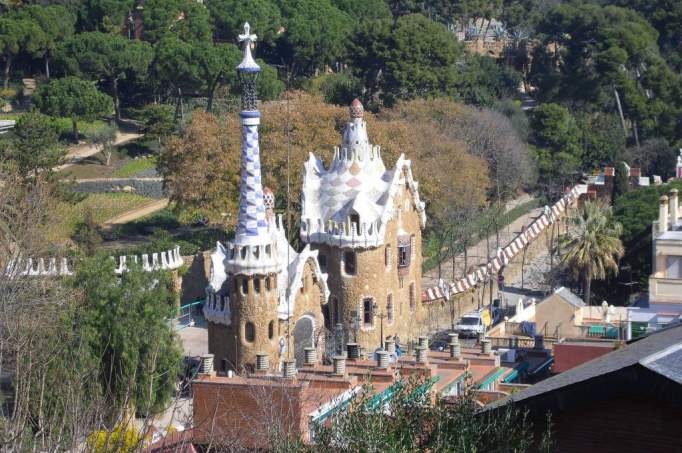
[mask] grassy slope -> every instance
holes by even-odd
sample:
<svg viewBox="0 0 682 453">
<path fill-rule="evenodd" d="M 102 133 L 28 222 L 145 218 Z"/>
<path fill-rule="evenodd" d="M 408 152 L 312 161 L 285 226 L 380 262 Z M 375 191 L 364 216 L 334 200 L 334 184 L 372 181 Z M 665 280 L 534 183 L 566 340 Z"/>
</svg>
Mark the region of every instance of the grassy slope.
<svg viewBox="0 0 682 453">
<path fill-rule="evenodd" d="M 54 221 L 52 227 L 48 233 L 48 240 L 57 243 L 61 243 L 70 238 L 79 222 L 81 222 L 87 209 L 91 209 L 93 214 L 94 220 L 98 224 L 110 219 L 130 210 L 140 207 L 153 201 L 152 199 L 135 194 L 121 193 L 102 193 L 100 194 L 90 194 L 83 200 L 75 204 L 71 204 L 64 202 L 59 203 L 55 209 Z"/>
</svg>

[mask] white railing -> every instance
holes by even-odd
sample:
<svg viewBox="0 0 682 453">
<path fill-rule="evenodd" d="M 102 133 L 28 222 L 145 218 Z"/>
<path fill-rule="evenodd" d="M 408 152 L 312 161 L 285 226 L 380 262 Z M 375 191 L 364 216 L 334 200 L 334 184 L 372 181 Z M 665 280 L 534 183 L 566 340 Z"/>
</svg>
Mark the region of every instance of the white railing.
<svg viewBox="0 0 682 453">
<path fill-rule="evenodd" d="M 46 277 L 66 276 L 73 275 L 67 257 L 49 257 L 47 258 L 35 258 L 19 259 L 11 261 L 6 265 L 4 275 L 9 276 Z M 128 256 L 118 256 L 118 264 L 114 272 L 119 275 L 128 270 L 128 263 L 134 262 L 142 264 L 143 271 L 149 272 L 159 270 L 174 270 L 179 268 L 185 263 L 180 253 L 180 247 L 177 246 L 173 249 L 157 253 Z M 111 260 L 116 260 L 112 256 Z"/>
<path fill-rule="evenodd" d="M 149 272 L 159 270 L 173 270 L 177 269 L 183 265 L 184 261 L 180 253 L 180 247 L 178 245 L 173 249 L 157 253 L 128 256 L 124 255 L 119 257 L 118 262 L 118 266 L 115 270 L 115 274 L 121 274 L 127 270 L 129 262 L 141 263 L 143 271 Z"/>
<path fill-rule="evenodd" d="M 512 240 L 506 247 L 498 249 L 497 255 L 488 262 L 466 276 L 455 282 L 448 284 L 446 288 L 439 286 L 425 289 L 422 293 L 422 301 L 427 303 L 444 298 L 444 294 L 452 295 L 463 292 L 475 287 L 479 284 L 486 282 L 504 266 L 508 264 L 529 244 L 539 237 L 546 227 L 552 224 L 563 216 L 567 212 L 567 208 L 578 200 L 579 196 L 587 192 L 587 185 L 581 184 L 575 186 L 551 207 L 545 206 L 543 214 L 528 225 L 526 229 Z"/>
</svg>

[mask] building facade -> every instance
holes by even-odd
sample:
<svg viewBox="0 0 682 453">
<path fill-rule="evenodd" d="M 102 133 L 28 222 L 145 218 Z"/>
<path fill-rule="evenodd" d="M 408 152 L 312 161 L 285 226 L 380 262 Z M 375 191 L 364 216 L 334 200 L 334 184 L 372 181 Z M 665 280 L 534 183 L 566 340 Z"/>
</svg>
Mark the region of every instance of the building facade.
<svg viewBox="0 0 682 453">
<path fill-rule="evenodd" d="M 302 363 L 304 347 L 324 348 L 324 335 L 319 334 L 325 326 L 322 311 L 327 302 L 327 275 L 322 273 L 317 261 L 317 252 L 306 246 L 299 254 L 288 243 L 281 217 L 277 218 L 273 213 L 274 195 L 262 187 L 258 130 L 260 114 L 256 107 L 256 84 L 260 69 L 251 54 L 251 45 L 256 39 L 246 23 L 244 33 L 238 37 L 244 44 L 244 60 L 237 66 L 242 92 L 240 119 L 242 135 L 240 202 L 237 227 L 234 240 L 226 245 L 217 242 L 215 251 L 211 255 L 211 267 L 204 308 L 204 314 L 208 322 L 209 350 L 215 356 L 216 368 L 220 371 L 254 369 L 259 356 L 266 357 L 273 368 L 278 368 L 282 360 L 296 360 Z"/>
<path fill-rule="evenodd" d="M 661 195 L 659 209 L 659 220 L 652 225 L 652 274 L 649 279 L 649 304 L 670 304 L 670 308 L 674 307 L 676 312 L 682 312 L 682 223 L 680 215 L 679 195 L 677 189 L 672 189 L 668 195 Z"/>
<path fill-rule="evenodd" d="M 274 195 L 261 185 L 258 131 L 260 113 L 256 107 L 256 82 L 260 69 L 251 55 L 251 44 L 256 38 L 248 31 L 248 23 L 240 39 L 244 42 L 244 61 L 237 67 L 243 94 L 240 118 L 242 132 L 241 177 L 239 217 L 234 240 L 227 244 L 218 243 L 211 257 L 211 269 L 204 310 L 209 332 L 209 352 L 214 354 L 217 371 L 254 369 L 257 361 L 266 356 L 273 368 L 279 368 L 283 360 L 295 360 L 301 366 L 306 348 L 313 347 L 334 355 L 348 342 L 358 342 L 364 349 L 373 351 L 382 345 L 381 338 L 396 337 L 403 343 L 416 338 L 426 313 L 421 300 L 421 236 L 425 223 L 425 205 L 419 199 L 418 185 L 412 177 L 411 162 L 401 155 L 393 169 L 386 169 L 379 148 L 368 141 L 362 104 L 356 99 L 350 107 L 351 117 L 329 168 L 312 155 L 305 164 L 302 198 L 301 238 L 306 247 L 299 253 L 288 244 L 282 220 L 274 215 Z M 334 344 L 326 348 L 325 339 L 334 339 Z"/>
<path fill-rule="evenodd" d="M 367 350 L 374 350 L 382 345 L 381 338 L 397 336 L 403 342 L 417 337 L 419 325 L 426 313 L 420 301 L 422 271 L 421 234 L 425 224 L 425 208 L 419 197 L 418 184 L 412 177 L 411 162 L 401 155 L 393 169 L 386 169 L 382 159 L 380 147 L 369 142 L 361 103 L 356 99 L 350 107 L 350 120 L 344 131 L 341 145 L 336 148 L 333 159 L 328 168 L 312 154 L 305 164 L 304 182 L 302 190 L 301 240 L 317 251 L 320 267 L 328 276 L 329 297 L 327 326 L 332 329 L 342 325 L 345 341 L 358 343 Z"/>
</svg>

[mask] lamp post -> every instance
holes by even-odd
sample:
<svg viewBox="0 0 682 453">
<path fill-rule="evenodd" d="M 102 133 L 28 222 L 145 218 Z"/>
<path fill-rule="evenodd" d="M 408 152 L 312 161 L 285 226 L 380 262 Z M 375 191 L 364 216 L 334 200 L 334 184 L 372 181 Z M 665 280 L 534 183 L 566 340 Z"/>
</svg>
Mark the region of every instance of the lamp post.
<svg viewBox="0 0 682 453">
<path fill-rule="evenodd" d="M 380 318 L 380 349 L 384 351 L 384 346 L 383 325 L 383 321 L 387 316 L 385 313 L 381 312 L 380 313 L 376 315 L 376 316 Z M 379 311 L 378 303 L 374 302 L 372 308 L 375 313 Z"/>
</svg>

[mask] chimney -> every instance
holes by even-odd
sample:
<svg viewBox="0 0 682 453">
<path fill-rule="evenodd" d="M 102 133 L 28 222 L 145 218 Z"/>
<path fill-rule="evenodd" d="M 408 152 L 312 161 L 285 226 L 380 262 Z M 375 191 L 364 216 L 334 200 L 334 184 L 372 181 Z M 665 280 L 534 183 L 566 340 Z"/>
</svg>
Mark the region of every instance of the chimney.
<svg viewBox="0 0 682 453">
<path fill-rule="evenodd" d="M 429 341 L 428 337 L 426 336 L 419 336 L 418 339 L 418 346 L 423 348 L 428 349 Z"/>
<path fill-rule="evenodd" d="M 679 218 L 679 205 L 678 190 L 674 188 L 669 192 L 670 212 L 670 219 L 671 229 L 674 229 L 676 225 Z"/>
<path fill-rule="evenodd" d="M 389 364 L 389 354 L 387 351 L 383 350 L 379 350 L 378 352 L 377 350 L 377 367 L 383 369 L 387 369 Z"/>
<path fill-rule="evenodd" d="M 385 350 L 390 354 L 395 354 L 396 352 L 395 340 L 385 340 L 384 345 L 385 343 Z"/>
<path fill-rule="evenodd" d="M 662 195 L 659 200 L 660 200 L 659 213 L 659 218 L 658 233 L 662 233 L 668 230 L 668 198 L 666 195 Z"/>
<path fill-rule="evenodd" d="M 450 343 L 449 346 L 450 358 L 454 359 L 458 359 L 461 358 L 461 346 L 458 341 L 457 343 Z"/>
<path fill-rule="evenodd" d="M 490 339 L 482 339 L 481 342 L 481 351 L 483 354 L 490 355 L 492 351 L 492 343 Z"/>
<path fill-rule="evenodd" d="M 256 354 L 256 371 L 268 371 L 269 367 L 269 358 L 267 354 L 262 352 Z"/>
<path fill-rule="evenodd" d="M 544 349 L 544 336 L 542 335 L 536 335 L 534 338 L 534 349 Z"/>
<path fill-rule="evenodd" d="M 200 367 L 200 374 L 207 374 L 212 375 L 214 372 L 214 354 L 205 354 L 201 356 Z"/>
<path fill-rule="evenodd" d="M 313 347 L 308 347 L 304 348 L 304 365 L 309 366 L 313 366 L 317 364 L 317 350 Z"/>
<path fill-rule="evenodd" d="M 425 348 L 421 346 L 417 346 L 415 349 L 416 361 L 418 363 L 427 363 L 427 357 L 428 349 Z"/>
<path fill-rule="evenodd" d="M 291 359 L 288 359 L 283 361 L 283 368 L 282 366 L 283 373 L 283 377 L 287 379 L 293 379 L 296 375 L 297 373 L 296 364 L 295 360 Z"/>
<path fill-rule="evenodd" d="M 352 360 L 356 360 L 359 359 L 360 354 L 359 347 L 357 343 L 348 343 L 346 347 L 347 347 L 347 354 L 348 358 Z"/>
<path fill-rule="evenodd" d="M 334 374 L 338 376 L 344 376 L 346 373 L 346 357 L 342 356 L 336 356 L 334 357 L 333 358 L 333 364 Z"/>
</svg>

